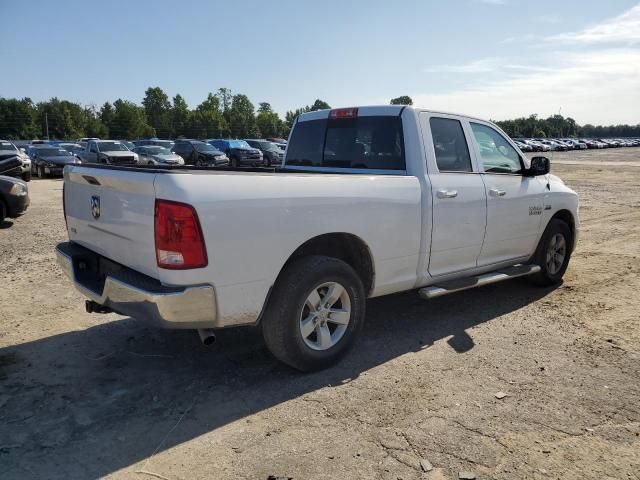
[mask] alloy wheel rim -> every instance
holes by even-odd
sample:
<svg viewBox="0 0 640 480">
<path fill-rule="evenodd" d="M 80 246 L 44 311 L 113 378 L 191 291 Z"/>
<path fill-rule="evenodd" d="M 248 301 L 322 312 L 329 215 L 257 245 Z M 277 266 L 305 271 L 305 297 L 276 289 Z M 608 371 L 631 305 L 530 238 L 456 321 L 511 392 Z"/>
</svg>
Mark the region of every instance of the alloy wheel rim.
<svg viewBox="0 0 640 480">
<path fill-rule="evenodd" d="M 317 351 L 322 351 L 330 349 L 340 341 L 346 332 L 351 318 L 351 300 L 347 291 L 342 285 L 336 282 L 325 282 L 312 289 L 306 299 L 302 309 L 299 321 L 299 329 L 304 343 L 310 348 Z"/>
<path fill-rule="evenodd" d="M 565 261 L 567 250 L 565 236 L 557 232 L 550 240 L 546 255 L 546 263 L 548 272 L 552 275 L 557 274 L 561 269 Z"/>
</svg>

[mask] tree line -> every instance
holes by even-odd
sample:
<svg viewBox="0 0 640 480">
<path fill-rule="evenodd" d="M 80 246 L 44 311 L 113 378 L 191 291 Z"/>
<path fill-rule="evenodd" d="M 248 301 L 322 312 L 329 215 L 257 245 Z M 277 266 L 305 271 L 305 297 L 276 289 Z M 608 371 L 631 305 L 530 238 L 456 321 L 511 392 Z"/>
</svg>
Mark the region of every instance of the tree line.
<svg viewBox="0 0 640 480">
<path fill-rule="evenodd" d="M 605 126 L 595 126 L 591 124 L 579 125 L 572 117 L 565 117 L 558 114 L 545 118 L 540 118 L 536 115 L 532 115 L 511 120 L 499 121 L 494 122 L 501 127 L 506 133 L 515 138 L 521 137 L 530 138 L 548 137 L 553 138 L 581 137 L 594 138 L 640 137 L 640 124 L 634 125 L 628 125 L 624 124 Z"/>
<path fill-rule="evenodd" d="M 105 103 L 101 106 L 83 105 L 54 97 L 47 101 L 35 103 L 29 98 L 0 98 L 0 138 L 11 139 L 34 139 L 38 138 L 69 139 L 88 137 L 123 139 L 132 139 L 156 136 L 162 138 L 247 138 L 286 137 L 297 116 L 306 112 L 331 108 L 327 102 L 317 99 L 311 104 L 285 113 L 285 118 L 281 119 L 268 102 L 259 103 L 257 109 L 245 94 L 233 94 L 229 88 L 220 88 L 214 93 L 209 93 L 202 103 L 191 109 L 179 93 L 171 99 L 160 87 L 148 87 L 141 105 L 121 99 Z M 573 118 L 554 115 L 545 119 L 531 116 L 495 122 L 511 137 L 640 137 L 640 125 L 614 125 L 608 126 L 578 125 Z M 401 105 L 413 105 L 413 100 L 405 95 L 391 99 L 390 104 Z"/>
<path fill-rule="evenodd" d="M 101 106 L 83 105 L 54 97 L 47 101 L 35 103 L 29 98 L 0 98 L 0 138 L 11 139 L 34 139 L 39 138 L 62 139 L 75 139 L 83 137 L 92 137 L 122 139 L 132 139 L 156 136 L 162 138 L 243 138 L 286 137 L 295 119 L 300 113 L 330 108 L 329 104 L 319 99 L 310 105 L 286 112 L 285 119 L 281 119 L 268 102 L 259 103 L 257 109 L 245 94 L 234 94 L 229 88 L 220 88 L 214 93 L 209 93 L 203 102 L 191 110 L 180 93 L 171 98 L 159 87 L 148 87 L 141 105 L 121 99 L 105 103 Z"/>
</svg>

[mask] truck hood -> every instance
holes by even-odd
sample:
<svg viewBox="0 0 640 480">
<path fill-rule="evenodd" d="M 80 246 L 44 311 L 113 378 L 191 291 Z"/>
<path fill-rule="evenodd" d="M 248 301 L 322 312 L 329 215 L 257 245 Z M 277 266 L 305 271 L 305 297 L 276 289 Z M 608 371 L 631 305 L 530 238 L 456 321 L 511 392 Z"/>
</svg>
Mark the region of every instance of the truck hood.
<svg viewBox="0 0 640 480">
<path fill-rule="evenodd" d="M 109 157 L 129 157 L 137 155 L 134 152 L 130 151 L 109 151 L 107 152 L 99 152 Z"/>
<path fill-rule="evenodd" d="M 182 159 L 183 158 L 178 155 L 174 154 L 161 154 L 157 155 L 152 155 L 152 158 L 157 161 L 165 163 L 180 163 Z"/>
<path fill-rule="evenodd" d="M 44 156 L 39 159 L 44 162 L 48 162 L 52 163 L 56 165 L 60 165 L 75 164 L 79 162 L 75 156 Z"/>
</svg>

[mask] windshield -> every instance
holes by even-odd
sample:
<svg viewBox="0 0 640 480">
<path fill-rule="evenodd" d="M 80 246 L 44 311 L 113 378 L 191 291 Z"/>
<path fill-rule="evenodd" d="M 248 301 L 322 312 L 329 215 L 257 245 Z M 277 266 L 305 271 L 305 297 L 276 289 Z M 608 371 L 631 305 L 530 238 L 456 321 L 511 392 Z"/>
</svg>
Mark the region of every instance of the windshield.
<svg viewBox="0 0 640 480">
<path fill-rule="evenodd" d="M 0 142 L 0 150 L 5 151 L 17 151 L 17 149 L 12 143 L 8 142 Z"/>
<path fill-rule="evenodd" d="M 39 156 L 71 156 L 71 153 L 66 150 L 62 148 L 45 148 L 41 149 L 37 150 Z"/>
<path fill-rule="evenodd" d="M 128 150 L 125 145 L 124 145 L 120 142 L 101 142 L 97 144 L 97 146 L 99 151 L 102 152 L 124 151 L 128 151 Z"/>
<path fill-rule="evenodd" d="M 194 148 L 199 152 L 212 152 L 217 150 L 215 147 L 207 143 L 199 142 L 193 144 Z"/>
<path fill-rule="evenodd" d="M 242 148 L 247 149 L 251 148 L 249 144 L 245 141 L 241 140 L 230 140 L 229 143 L 230 148 Z"/>
<path fill-rule="evenodd" d="M 152 147 L 147 147 L 142 150 L 146 153 L 153 155 L 170 155 L 171 153 L 168 149 L 163 147 L 157 146 L 150 146 Z"/>
</svg>

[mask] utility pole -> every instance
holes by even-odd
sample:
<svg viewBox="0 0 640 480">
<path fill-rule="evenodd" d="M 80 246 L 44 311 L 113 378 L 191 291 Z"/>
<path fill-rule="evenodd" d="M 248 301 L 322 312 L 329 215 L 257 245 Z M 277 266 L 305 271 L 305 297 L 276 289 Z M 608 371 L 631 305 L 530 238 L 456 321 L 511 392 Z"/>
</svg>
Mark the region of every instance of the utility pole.
<svg viewBox="0 0 640 480">
<path fill-rule="evenodd" d="M 48 115 L 45 111 L 45 123 L 46 139 L 49 140 L 49 134 L 48 119 Z"/>
</svg>

